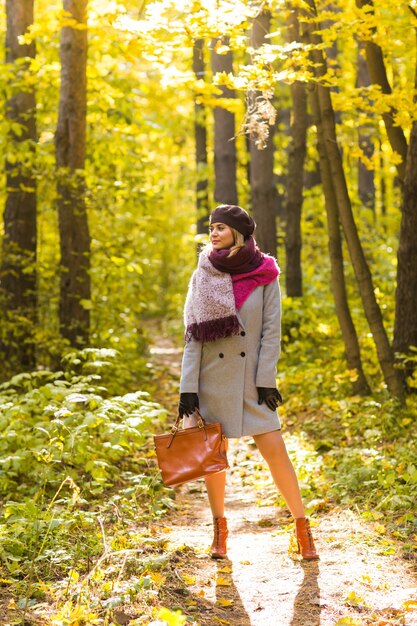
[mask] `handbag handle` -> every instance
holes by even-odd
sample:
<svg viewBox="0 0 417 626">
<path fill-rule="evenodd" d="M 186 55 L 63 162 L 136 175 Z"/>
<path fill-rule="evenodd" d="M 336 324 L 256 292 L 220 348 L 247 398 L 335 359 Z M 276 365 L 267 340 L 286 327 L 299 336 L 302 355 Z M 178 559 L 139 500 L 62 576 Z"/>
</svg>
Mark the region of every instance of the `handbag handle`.
<svg viewBox="0 0 417 626">
<path fill-rule="evenodd" d="M 197 424 L 199 428 L 204 428 L 206 423 L 197 406 L 194 410 L 194 413 L 198 414 L 197 415 Z M 175 435 L 179 428 L 179 424 L 181 417 L 179 413 L 174 424 L 171 430 L 171 433 Z"/>
<path fill-rule="evenodd" d="M 197 406 L 194 411 L 197 415 L 197 425 L 200 429 L 204 429 L 205 433 L 205 438 L 207 441 L 206 423 Z M 179 424 L 181 417 L 179 413 L 171 430 L 171 437 L 167 446 L 168 449 L 171 445 L 179 429 Z"/>
</svg>

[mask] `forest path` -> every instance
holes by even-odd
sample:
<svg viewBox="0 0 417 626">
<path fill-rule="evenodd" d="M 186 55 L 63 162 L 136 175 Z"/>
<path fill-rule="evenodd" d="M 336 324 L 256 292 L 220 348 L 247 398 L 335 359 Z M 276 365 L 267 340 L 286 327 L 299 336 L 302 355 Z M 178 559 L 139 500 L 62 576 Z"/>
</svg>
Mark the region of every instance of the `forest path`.
<svg viewBox="0 0 417 626">
<path fill-rule="evenodd" d="M 232 440 L 228 454 L 230 466 L 226 499 L 226 506 L 229 529 L 228 560 L 212 561 L 206 552 L 212 538 L 212 523 L 202 480 L 176 488 L 176 509 L 151 527 L 152 534 L 163 539 L 171 553 L 170 566 L 160 599 L 170 610 L 181 609 L 184 614 L 194 617 L 201 626 L 221 624 L 239 626 L 283 626 L 388 625 L 417 626 L 417 579 L 408 563 L 392 553 L 392 543 L 376 533 L 376 523 L 366 524 L 355 511 L 338 507 L 319 515 L 313 529 L 320 558 L 319 562 L 302 562 L 291 550 L 292 522 L 288 513 L 274 504 L 274 488 L 260 455 L 249 439 Z M 165 405 L 173 417 L 177 406 L 181 351 L 168 336 L 158 335 L 151 351 L 153 364 L 160 381 L 157 399 Z"/>
</svg>

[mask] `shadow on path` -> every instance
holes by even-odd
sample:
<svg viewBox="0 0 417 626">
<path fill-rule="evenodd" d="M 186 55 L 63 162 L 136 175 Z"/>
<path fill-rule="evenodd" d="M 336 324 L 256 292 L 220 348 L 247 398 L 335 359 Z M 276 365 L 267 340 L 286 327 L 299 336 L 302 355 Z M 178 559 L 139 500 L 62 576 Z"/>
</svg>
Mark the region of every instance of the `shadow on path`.
<svg viewBox="0 0 417 626">
<path fill-rule="evenodd" d="M 319 561 L 314 561 L 308 562 L 302 561 L 300 565 L 304 573 L 304 577 L 295 599 L 293 616 L 291 622 L 291 626 L 305 626 L 306 622 L 306 607 L 308 607 L 308 622 L 309 626 L 319 626 L 321 609 L 320 602 L 320 590 L 318 582 L 319 572 Z"/>
<path fill-rule="evenodd" d="M 216 602 L 220 603 L 224 600 L 231 600 L 232 604 L 229 608 L 224 610 L 224 619 L 228 621 L 231 624 L 235 624 L 241 626 L 251 626 L 252 622 L 244 606 L 238 590 L 233 581 L 233 565 L 230 560 L 216 561 L 217 569 L 217 580 L 225 579 L 229 584 L 226 586 L 216 585 Z M 228 575 L 223 572 L 226 566 L 232 570 Z"/>
</svg>

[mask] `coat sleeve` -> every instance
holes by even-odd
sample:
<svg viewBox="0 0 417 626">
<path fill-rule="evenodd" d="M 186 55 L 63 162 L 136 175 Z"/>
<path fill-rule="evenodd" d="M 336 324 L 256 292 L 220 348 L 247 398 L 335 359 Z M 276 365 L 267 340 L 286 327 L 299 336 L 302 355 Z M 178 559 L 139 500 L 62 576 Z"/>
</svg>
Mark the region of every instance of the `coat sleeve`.
<svg viewBox="0 0 417 626">
<path fill-rule="evenodd" d="M 278 279 L 264 287 L 263 312 L 261 342 L 256 377 L 256 387 L 276 388 L 276 365 L 280 354 L 281 346 L 281 297 Z"/>
<path fill-rule="evenodd" d="M 201 360 L 202 342 L 192 340 L 185 345 L 182 362 L 180 385 L 180 393 L 198 393 L 199 387 L 200 362 Z"/>
</svg>

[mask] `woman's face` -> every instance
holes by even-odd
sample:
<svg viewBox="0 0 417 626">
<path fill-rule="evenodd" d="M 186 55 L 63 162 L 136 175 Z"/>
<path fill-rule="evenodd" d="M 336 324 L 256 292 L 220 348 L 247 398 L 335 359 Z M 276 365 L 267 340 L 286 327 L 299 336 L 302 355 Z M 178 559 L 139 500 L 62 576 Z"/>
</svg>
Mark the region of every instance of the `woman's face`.
<svg viewBox="0 0 417 626">
<path fill-rule="evenodd" d="M 234 243 L 234 237 L 232 232 L 230 228 L 225 224 L 216 222 L 211 224 L 209 228 L 210 234 L 210 241 L 214 249 L 220 250 L 221 249 L 231 248 Z"/>
</svg>

